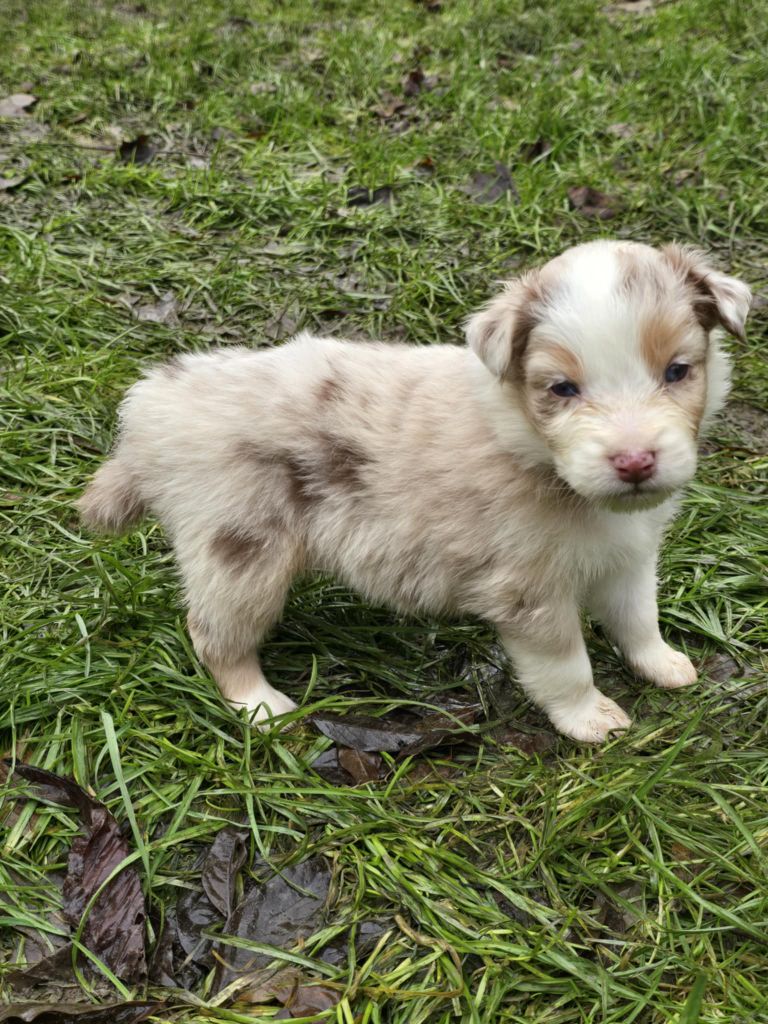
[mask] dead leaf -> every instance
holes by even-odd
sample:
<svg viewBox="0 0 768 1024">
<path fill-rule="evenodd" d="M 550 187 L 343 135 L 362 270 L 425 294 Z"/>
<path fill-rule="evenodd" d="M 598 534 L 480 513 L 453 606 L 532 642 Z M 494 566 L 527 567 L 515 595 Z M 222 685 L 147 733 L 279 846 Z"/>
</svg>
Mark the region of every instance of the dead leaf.
<svg viewBox="0 0 768 1024">
<path fill-rule="evenodd" d="M 318 730 L 342 746 L 361 751 L 386 751 L 407 756 L 444 743 L 466 740 L 468 733 L 460 726 L 473 724 L 482 712 L 479 704 L 466 706 L 450 715 L 443 712 L 427 715 L 422 718 L 394 716 L 379 718 L 367 716 L 320 714 L 312 716 L 311 720 Z"/>
<path fill-rule="evenodd" d="M 313 934 L 320 925 L 320 916 L 329 890 L 331 873 L 324 859 L 318 856 L 287 868 L 263 884 L 257 884 L 248 890 L 223 927 L 222 940 L 217 946 L 219 961 L 215 991 L 220 991 L 246 971 L 264 967 L 272 958 L 267 954 L 227 945 L 226 936 L 230 935 L 280 949 L 289 949 Z"/>
<path fill-rule="evenodd" d="M 279 341 L 296 333 L 302 321 L 302 313 L 297 301 L 289 301 L 264 325 L 263 332 L 265 337 L 273 341 Z"/>
<path fill-rule="evenodd" d="M 354 955 L 358 959 L 370 953 L 374 948 L 383 934 L 393 928 L 393 922 L 391 918 L 382 918 L 363 921 L 354 927 Z M 349 935 L 347 933 L 338 936 L 325 946 L 319 956 L 322 961 L 334 966 L 348 963 L 349 953 Z"/>
<path fill-rule="evenodd" d="M 438 82 L 437 75 L 427 75 L 421 67 L 416 67 L 407 73 L 401 80 L 401 85 L 405 96 L 412 97 L 424 92 L 434 89 Z"/>
<path fill-rule="evenodd" d="M 370 189 L 363 186 L 352 186 L 347 190 L 346 201 L 348 206 L 353 207 L 359 207 L 370 206 L 383 203 L 392 203 L 393 191 L 390 186 L 381 186 L 376 188 Z"/>
<path fill-rule="evenodd" d="M 414 164 L 412 169 L 415 174 L 425 178 L 434 176 L 436 172 L 436 166 L 434 161 L 431 157 L 427 156 Z"/>
<path fill-rule="evenodd" d="M 236 985 L 242 982 L 244 987 L 236 989 L 234 996 L 237 1002 L 242 1002 L 255 1005 L 267 1004 L 276 1000 L 284 1004 L 297 990 L 302 980 L 302 974 L 298 969 L 291 967 L 262 970 L 243 976 Z"/>
<path fill-rule="evenodd" d="M 524 144 L 520 149 L 519 154 L 521 159 L 531 163 L 536 162 L 549 155 L 552 150 L 552 145 L 545 139 L 540 137 L 533 142 Z"/>
<path fill-rule="evenodd" d="M 165 292 L 157 303 L 138 306 L 133 309 L 134 317 L 140 321 L 167 325 L 174 327 L 179 326 L 178 312 L 179 306 L 172 292 Z"/>
<path fill-rule="evenodd" d="M 291 998 L 285 1005 L 290 1017 L 297 1018 L 306 1017 L 332 1008 L 338 1004 L 344 992 L 319 984 L 303 984 L 296 989 Z M 283 1015 L 277 1014 L 278 1018 Z"/>
<path fill-rule="evenodd" d="M 636 129 L 630 124 L 623 122 L 618 122 L 608 125 L 605 129 L 607 133 L 619 138 L 628 139 L 634 137 L 636 133 Z"/>
<path fill-rule="evenodd" d="M 119 145 L 117 152 L 120 162 L 127 164 L 133 164 L 142 165 L 150 162 L 157 153 L 156 147 L 152 144 L 148 135 L 141 134 L 132 140 L 123 142 Z"/>
<path fill-rule="evenodd" d="M 466 185 L 460 186 L 459 190 L 471 197 L 474 201 L 480 204 L 488 204 L 496 201 L 503 196 L 509 193 L 515 201 L 519 201 L 519 196 L 510 172 L 504 164 L 497 162 L 494 166 L 494 172 L 475 172 Z"/>
<path fill-rule="evenodd" d="M 0 100 L 0 117 L 13 118 L 20 118 L 25 117 L 33 105 L 37 102 L 37 98 L 32 94 L 24 92 L 19 92 L 6 97 Z"/>
<path fill-rule="evenodd" d="M 616 216 L 620 208 L 620 201 L 617 197 L 609 195 L 587 186 L 580 186 L 568 189 L 568 197 L 572 209 L 576 210 L 584 216 L 603 220 L 610 219 Z"/>
<path fill-rule="evenodd" d="M 676 840 L 672 845 L 670 851 L 670 860 L 674 863 L 672 870 L 677 877 L 684 881 L 689 882 L 706 869 L 707 865 L 706 858 Z"/>
<path fill-rule="evenodd" d="M 208 968 L 212 966 L 210 954 L 213 945 L 212 941 L 202 933 L 221 921 L 221 916 L 204 893 L 197 889 L 186 889 L 180 896 L 175 907 L 176 927 L 175 939 L 188 960 Z"/>
<path fill-rule="evenodd" d="M 203 866 L 201 880 L 203 888 L 211 904 L 221 913 L 222 917 L 227 918 L 232 910 L 232 903 L 237 875 L 245 861 L 247 834 L 228 825 L 219 832 L 206 856 Z"/>
<path fill-rule="evenodd" d="M 709 679 L 715 682 L 726 682 L 740 674 L 740 667 L 736 661 L 729 655 L 722 653 L 717 653 L 708 658 L 701 664 L 700 669 L 701 673 L 707 675 Z"/>
<path fill-rule="evenodd" d="M 8 178 L 0 177 L 0 191 L 11 191 L 16 188 L 27 180 L 28 176 L 24 174 Z"/>
<path fill-rule="evenodd" d="M 156 1013 L 163 1006 L 159 1001 L 141 1002 L 137 1001 L 111 1005 L 71 1004 L 60 1003 L 54 1004 L 35 1003 L 21 1004 L 12 1004 L 0 1008 L 0 1023 L 5 1024 L 25 1024 L 30 1021 L 36 1024 L 137 1024 Z"/>
<path fill-rule="evenodd" d="M 525 731 L 509 727 L 503 727 L 499 730 L 493 732 L 493 739 L 502 746 L 513 746 L 523 753 L 531 756 L 543 753 L 556 747 L 557 741 L 555 734 L 547 731 Z"/>
<path fill-rule="evenodd" d="M 338 752 L 338 762 L 340 767 L 350 775 L 356 784 L 379 780 L 382 776 L 384 768 L 383 761 L 379 754 L 348 748 L 341 748 Z"/>
<path fill-rule="evenodd" d="M 84 833 L 73 840 L 68 859 L 67 872 L 63 885 L 63 916 L 73 930 L 79 927 L 85 908 L 105 880 L 125 859 L 130 851 L 116 821 L 103 804 L 91 797 L 73 781 L 31 765 L 16 763 L 13 774 L 33 786 L 33 798 L 72 808 L 79 813 Z M 145 943 L 145 904 L 138 873 L 132 865 L 121 870 L 106 887 L 90 910 L 81 937 L 83 944 L 106 964 L 118 978 L 130 984 L 140 983 L 146 977 Z"/>
<path fill-rule="evenodd" d="M 380 104 L 371 111 L 382 120 L 389 120 L 398 115 L 404 114 L 407 109 L 407 103 L 401 96 L 394 96 L 392 93 L 386 92 L 382 95 Z"/>
<path fill-rule="evenodd" d="M 612 932 L 623 935 L 630 931 L 642 917 L 644 911 L 643 904 L 643 887 L 637 882 L 615 890 L 615 895 L 619 899 L 615 902 L 602 892 L 598 892 L 595 901 L 596 919 Z"/>
</svg>

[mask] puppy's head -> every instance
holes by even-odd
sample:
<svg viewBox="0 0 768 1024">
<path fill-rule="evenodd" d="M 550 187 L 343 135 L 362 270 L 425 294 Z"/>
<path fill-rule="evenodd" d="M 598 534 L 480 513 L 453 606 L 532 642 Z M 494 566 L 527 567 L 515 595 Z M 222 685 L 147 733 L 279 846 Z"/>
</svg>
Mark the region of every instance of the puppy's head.
<svg viewBox="0 0 768 1024">
<path fill-rule="evenodd" d="M 712 331 L 720 326 L 741 339 L 751 296 L 746 284 L 716 271 L 695 251 L 671 245 L 659 250 L 633 243 L 599 241 L 573 248 L 538 270 L 507 284 L 506 289 L 466 323 L 468 343 L 487 367 L 512 392 L 544 444 L 556 472 L 578 495 L 625 511 L 656 505 L 692 478 L 696 465 L 697 437 L 703 421 L 721 406 L 728 390 L 728 361 Z"/>
</svg>

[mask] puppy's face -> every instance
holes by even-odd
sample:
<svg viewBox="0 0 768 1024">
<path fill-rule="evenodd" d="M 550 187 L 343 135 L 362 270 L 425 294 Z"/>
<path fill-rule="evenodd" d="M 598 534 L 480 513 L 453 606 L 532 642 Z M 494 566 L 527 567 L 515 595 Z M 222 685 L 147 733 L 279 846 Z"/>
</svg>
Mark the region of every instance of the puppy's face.
<svg viewBox="0 0 768 1024">
<path fill-rule="evenodd" d="M 698 432 L 704 419 L 720 408 L 728 388 L 728 363 L 710 332 L 719 325 L 741 337 L 751 297 L 747 286 L 708 267 L 699 255 L 671 245 L 660 251 L 632 243 L 596 242 L 572 249 L 534 273 L 509 284 L 506 290 L 467 324 L 469 345 L 512 392 L 545 445 L 549 459 L 559 476 L 580 496 L 626 512 L 653 506 L 689 481 L 695 471 Z"/>
</svg>

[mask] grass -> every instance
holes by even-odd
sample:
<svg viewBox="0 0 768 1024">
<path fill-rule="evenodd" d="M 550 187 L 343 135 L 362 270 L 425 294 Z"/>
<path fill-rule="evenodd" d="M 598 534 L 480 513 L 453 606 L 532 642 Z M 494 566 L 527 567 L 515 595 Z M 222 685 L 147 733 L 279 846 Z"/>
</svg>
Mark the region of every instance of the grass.
<svg viewBox="0 0 768 1024">
<path fill-rule="evenodd" d="M 330 1019 L 388 1024 L 519 1022 L 630 1024 L 766 1021 L 765 936 L 768 932 L 766 694 L 766 313 L 757 306 L 746 343 L 735 343 L 734 412 L 717 427 L 664 553 L 661 593 L 663 628 L 705 667 L 692 693 L 667 694 L 636 685 L 599 634 L 589 638 L 598 675 L 637 721 L 629 735 L 595 751 L 560 738 L 550 752 L 529 757 L 483 726 L 474 743 L 394 764 L 384 782 L 336 788 L 308 767 L 329 742 L 307 726 L 285 736 L 256 734 L 224 705 L 190 651 L 170 551 L 155 524 L 108 543 L 81 535 L 71 504 L 110 443 L 118 398 L 144 365 L 178 351 L 232 343 L 261 344 L 299 327 L 429 343 L 458 340 L 462 318 L 501 278 L 580 240 L 606 235 L 701 244 L 760 291 L 768 249 L 764 5 L 678 0 L 635 14 L 590 1 L 444 0 L 439 11 L 413 1 L 329 0 L 115 3 L 4 0 L 0 96 L 30 91 L 39 101 L 25 118 L 0 120 L 0 177 L 25 179 L 0 194 L 0 257 L 2 606 L 0 741 L 3 752 L 73 777 L 110 806 L 136 850 L 155 940 L 164 911 L 200 883 L 194 860 L 228 821 L 246 821 L 252 857 L 280 866 L 321 854 L 335 873 L 323 931 L 290 954 L 345 993 Z M 491 715 L 538 728 L 546 725 L 512 686 L 500 694 L 486 667 L 499 659 L 491 634 L 479 624 L 400 620 L 325 580 L 300 583 L 266 651 L 267 674 L 310 710 L 386 712 L 405 703 L 481 695 Z M 64 811 L 29 805 L 5 830 L 3 850 L 0 974 L 24 952 L 18 924 L 50 921 L 75 823 Z M 182 1022 L 269 1020 L 271 1012 L 216 1006 L 208 978 L 155 1019 Z M 324 941 L 376 916 L 389 924 L 374 952 L 329 968 L 317 955 Z M 459 187 L 499 162 L 510 168 L 518 195 L 481 205 Z M 567 190 L 584 184 L 618 197 L 622 208 L 612 221 L 588 219 L 568 208 Z M 149 164 L 120 163 L 109 150 L 144 133 L 159 151 Z M 393 201 L 352 206 L 347 191 L 390 186 Z M 170 292 L 176 306 L 167 324 L 137 318 Z M 403 101 L 402 79 L 417 68 L 437 80 Z"/>
</svg>

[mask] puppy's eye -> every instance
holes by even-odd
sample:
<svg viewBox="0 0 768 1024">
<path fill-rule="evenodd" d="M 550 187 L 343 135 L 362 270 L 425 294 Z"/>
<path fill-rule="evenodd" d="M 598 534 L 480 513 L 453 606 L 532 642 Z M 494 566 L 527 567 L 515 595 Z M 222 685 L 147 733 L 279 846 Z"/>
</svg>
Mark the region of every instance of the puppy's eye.
<svg viewBox="0 0 768 1024">
<path fill-rule="evenodd" d="M 688 374 L 690 367 L 688 364 L 680 363 L 672 363 L 667 368 L 665 372 L 665 381 L 668 383 L 676 383 L 684 379 Z"/>
<path fill-rule="evenodd" d="M 564 381 L 553 384 L 549 389 L 556 397 L 566 398 L 576 397 L 580 394 L 580 390 L 577 384 L 570 381 Z"/>
</svg>

